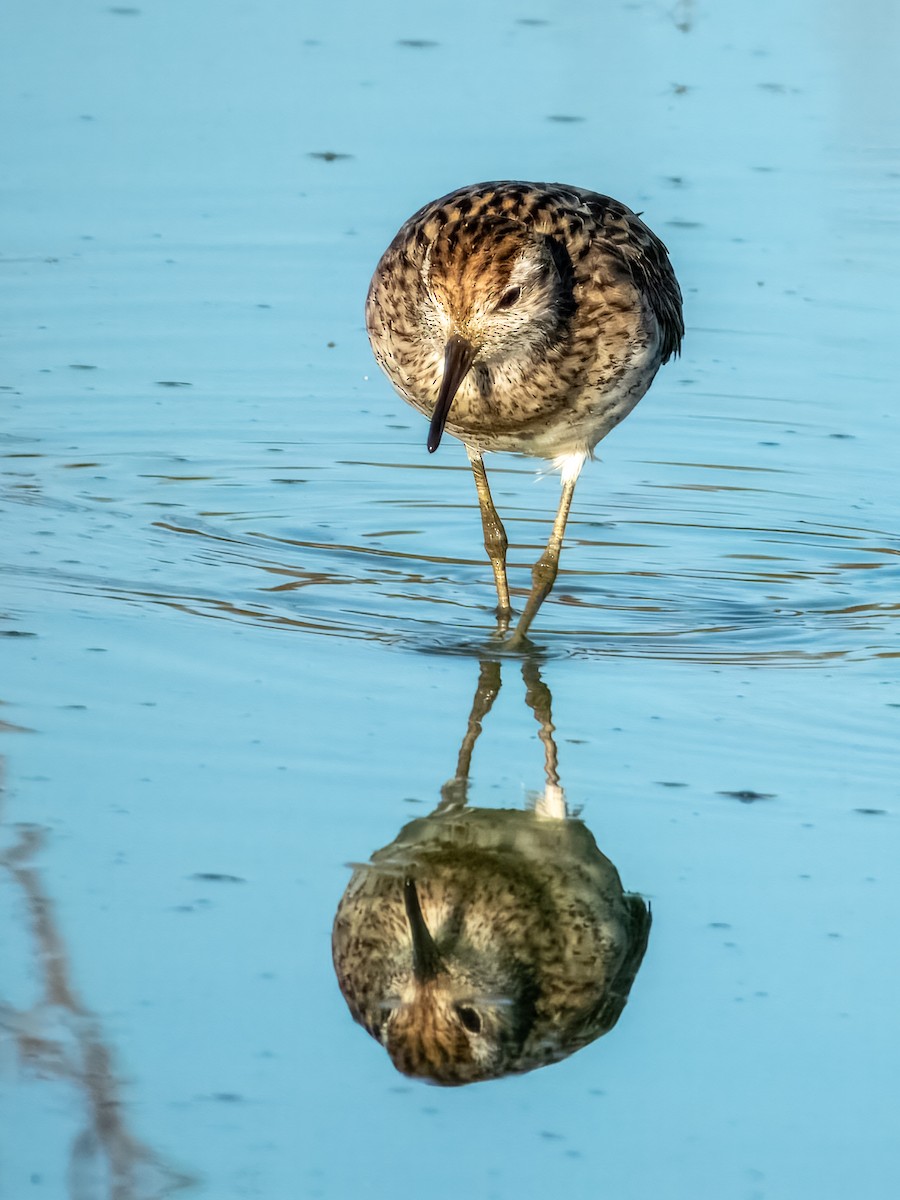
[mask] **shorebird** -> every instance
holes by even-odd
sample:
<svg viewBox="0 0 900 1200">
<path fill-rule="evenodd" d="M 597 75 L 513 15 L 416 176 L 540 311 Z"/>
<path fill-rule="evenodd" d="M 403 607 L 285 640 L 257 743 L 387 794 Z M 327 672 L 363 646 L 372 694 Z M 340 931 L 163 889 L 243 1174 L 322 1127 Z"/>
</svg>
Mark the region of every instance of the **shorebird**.
<svg viewBox="0 0 900 1200">
<path fill-rule="evenodd" d="M 424 206 L 402 226 L 376 267 L 366 301 L 366 324 L 374 355 L 400 396 L 431 419 L 426 448 L 434 453 L 445 430 L 463 442 L 473 471 L 481 513 L 485 546 L 495 577 L 501 631 L 508 630 L 511 611 L 506 565 L 508 538 L 491 496 L 482 455 L 489 451 L 516 452 L 549 460 L 561 473 L 561 497 L 548 544 L 533 568 L 531 593 L 508 645 L 520 645 L 556 578 L 563 536 L 578 476 L 599 441 L 628 414 L 646 392 L 661 365 L 678 352 L 683 334 L 682 296 L 664 245 L 633 211 L 612 198 L 569 185 L 504 181 L 467 186 Z"/>
</svg>

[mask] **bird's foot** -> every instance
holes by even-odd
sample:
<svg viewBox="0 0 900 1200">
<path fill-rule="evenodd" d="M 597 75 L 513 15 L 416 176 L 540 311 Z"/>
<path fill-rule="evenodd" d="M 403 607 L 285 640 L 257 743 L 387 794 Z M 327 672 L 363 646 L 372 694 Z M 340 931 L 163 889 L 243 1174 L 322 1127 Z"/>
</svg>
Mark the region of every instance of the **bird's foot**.
<svg viewBox="0 0 900 1200">
<path fill-rule="evenodd" d="M 498 606 L 495 611 L 497 624 L 493 635 L 493 639 L 501 641 L 505 639 L 509 631 L 511 620 L 513 614 L 511 608 Z"/>
</svg>

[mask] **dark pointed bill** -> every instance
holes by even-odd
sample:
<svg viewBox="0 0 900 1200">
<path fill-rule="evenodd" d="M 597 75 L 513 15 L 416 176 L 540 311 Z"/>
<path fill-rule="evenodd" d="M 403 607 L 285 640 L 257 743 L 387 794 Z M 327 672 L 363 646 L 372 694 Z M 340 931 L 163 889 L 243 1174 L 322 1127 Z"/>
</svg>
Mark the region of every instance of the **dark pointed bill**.
<svg viewBox="0 0 900 1200">
<path fill-rule="evenodd" d="M 443 375 L 436 405 L 433 413 L 427 441 L 427 449 L 431 454 L 438 448 L 453 400 L 474 359 L 475 349 L 466 339 L 454 334 L 449 339 L 445 348 L 444 366 Z"/>
<path fill-rule="evenodd" d="M 426 925 L 419 901 L 415 881 L 408 877 L 404 882 L 404 898 L 407 917 L 411 931 L 413 954 L 413 969 L 416 980 L 421 984 L 435 978 L 442 967 L 442 961 L 436 945 Z"/>
</svg>

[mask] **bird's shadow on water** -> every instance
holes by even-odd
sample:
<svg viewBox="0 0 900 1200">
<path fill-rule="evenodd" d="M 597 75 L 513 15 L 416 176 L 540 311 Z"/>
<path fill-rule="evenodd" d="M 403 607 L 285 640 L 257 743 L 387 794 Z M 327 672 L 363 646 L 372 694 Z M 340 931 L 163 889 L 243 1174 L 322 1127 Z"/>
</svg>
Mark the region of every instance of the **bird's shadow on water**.
<svg viewBox="0 0 900 1200">
<path fill-rule="evenodd" d="M 600 850 L 585 824 L 569 812 L 560 780 L 551 697 L 535 655 L 524 654 L 520 663 L 526 703 L 537 721 L 544 752 L 545 787 L 525 810 L 482 808 L 469 805 L 469 774 L 473 750 L 501 687 L 502 662 L 483 658 L 453 777 L 440 788 L 440 801 L 430 815 L 406 824 L 393 841 L 356 867 L 338 907 L 333 930 L 334 964 L 341 990 L 354 1019 L 387 1050 L 397 1070 L 426 1082 L 456 1086 L 522 1073 L 562 1060 L 611 1030 L 621 1015 L 646 951 L 651 921 L 649 906 L 639 895 L 625 892 L 615 866 Z"/>
</svg>

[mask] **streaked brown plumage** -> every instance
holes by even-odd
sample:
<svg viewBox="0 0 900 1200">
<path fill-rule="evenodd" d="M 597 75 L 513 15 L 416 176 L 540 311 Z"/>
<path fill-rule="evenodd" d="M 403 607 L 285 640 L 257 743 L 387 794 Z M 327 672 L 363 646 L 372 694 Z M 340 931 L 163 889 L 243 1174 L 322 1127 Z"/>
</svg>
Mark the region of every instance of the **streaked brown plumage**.
<svg viewBox="0 0 900 1200">
<path fill-rule="evenodd" d="M 467 809 L 433 815 L 408 824 L 394 842 L 356 870 L 341 901 L 334 924 L 333 945 L 337 976 L 352 1014 L 387 1050 L 400 1072 L 443 1085 L 459 1085 L 526 1071 L 561 1060 L 610 1030 L 620 1016 L 646 948 L 651 918 L 642 898 L 624 892 L 618 874 L 580 820 L 555 820 L 516 810 Z"/>
<path fill-rule="evenodd" d="M 567 185 L 508 181 L 465 187 L 424 207 L 404 224 L 377 265 L 367 297 L 366 322 L 375 357 L 401 396 L 431 419 L 427 449 L 436 450 L 444 428 L 464 442 L 475 476 L 488 554 L 494 571 L 501 627 L 507 627 L 510 609 L 506 570 L 506 535 L 491 498 L 482 458 L 484 451 L 512 451 L 552 460 L 562 473 L 563 494 L 549 545 L 534 569 L 532 592 L 511 642 L 521 642 L 555 579 L 563 533 L 577 476 L 598 442 L 631 411 L 650 385 L 660 365 L 678 352 L 683 334 L 681 294 L 664 245 L 630 209 L 608 197 Z"/>
<path fill-rule="evenodd" d="M 484 662 L 453 779 L 443 786 L 441 803 L 431 815 L 407 824 L 393 842 L 355 870 L 337 909 L 332 938 L 334 964 L 341 990 L 355 1020 L 385 1047 L 397 1069 L 411 1076 L 444 1085 L 460 1085 L 527 1071 L 561 1060 L 609 1031 L 620 1017 L 646 949 L 651 919 L 642 897 L 624 892 L 615 866 L 601 852 L 585 824 L 569 816 L 559 779 L 549 692 L 532 657 L 522 659 L 527 702 L 541 725 L 546 786 L 531 812 L 467 807 L 468 773 L 474 745 L 500 687 L 500 665 Z"/>
<path fill-rule="evenodd" d="M 580 820 L 553 821 L 519 810 L 466 809 L 426 817 L 408 824 L 395 841 L 355 871 L 335 917 L 334 950 L 337 976 L 353 1017 L 385 1047 L 400 1072 L 445 1085 L 469 1084 L 556 1063 L 610 1030 L 621 1014 L 647 945 L 650 917 L 641 896 L 625 894 L 617 872 Z"/>
</svg>

